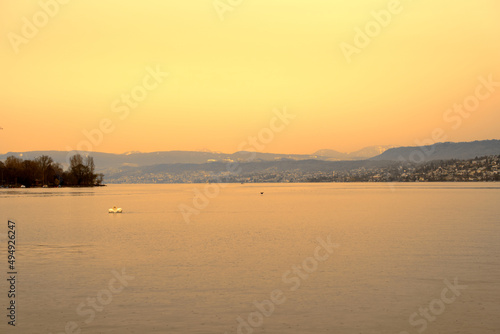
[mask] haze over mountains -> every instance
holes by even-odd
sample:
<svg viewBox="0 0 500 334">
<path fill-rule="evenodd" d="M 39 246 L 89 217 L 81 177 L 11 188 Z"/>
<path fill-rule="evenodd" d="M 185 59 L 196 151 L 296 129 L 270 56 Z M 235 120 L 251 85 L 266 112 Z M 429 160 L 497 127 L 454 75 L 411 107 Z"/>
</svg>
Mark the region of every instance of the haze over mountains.
<svg viewBox="0 0 500 334">
<path fill-rule="evenodd" d="M 374 160 L 390 160 L 394 161 L 403 160 L 416 162 L 420 162 L 436 160 L 465 159 L 471 159 L 476 157 L 485 156 L 496 155 L 500 154 L 500 140 L 483 140 L 485 141 L 480 141 L 453 143 L 451 142 L 437 143 L 432 145 L 417 147 L 399 147 L 390 149 L 372 158 Z"/>
<path fill-rule="evenodd" d="M 320 150 L 311 155 L 257 153 L 244 151 L 232 153 L 176 151 L 143 153 L 137 152 L 129 152 L 122 154 L 117 154 L 94 152 L 89 152 L 94 158 L 98 172 L 104 173 L 106 182 L 127 179 L 140 180 L 143 175 L 187 174 L 204 173 L 224 173 L 230 165 L 240 167 L 243 173 L 260 173 L 281 171 L 315 172 L 342 171 L 359 168 L 380 168 L 393 164 L 397 161 L 406 161 L 417 163 L 434 160 L 469 159 L 481 156 L 500 155 L 500 140 L 486 140 L 481 141 L 454 143 L 438 143 L 430 146 L 414 147 L 402 147 L 374 146 L 350 153 L 343 153 L 331 150 Z M 49 155 L 57 162 L 67 166 L 67 159 L 76 152 L 54 151 L 33 151 L 31 152 L 10 152 L 6 154 L 0 155 L 0 160 L 5 160 L 8 156 L 12 155 L 26 159 L 33 159 L 41 155 Z"/>
<path fill-rule="evenodd" d="M 199 164 L 215 162 L 242 162 L 249 161 L 308 160 L 337 161 L 344 160 L 364 160 L 376 156 L 386 150 L 387 146 L 373 146 L 351 153 L 343 153 L 332 150 L 320 150 L 311 155 L 291 154 L 257 153 L 245 152 L 246 151 L 236 152 L 231 154 L 218 152 L 182 151 L 169 151 L 145 153 L 135 151 L 118 154 L 95 152 L 85 152 L 93 156 L 97 167 L 101 169 L 113 168 L 117 168 L 125 166 L 132 167 L 137 167 L 164 164 Z M 0 160 L 4 160 L 8 156 L 12 155 L 26 159 L 33 159 L 41 155 L 46 155 L 50 156 L 57 162 L 63 164 L 67 164 L 68 157 L 78 152 L 58 151 L 31 151 L 29 152 L 10 152 L 6 154 L 0 155 Z"/>
<path fill-rule="evenodd" d="M 381 154 L 391 148 L 396 146 L 369 146 L 354 152 L 349 153 L 345 153 L 329 149 L 325 149 L 317 151 L 313 154 L 322 157 L 327 157 L 331 160 L 361 160 L 366 159 L 377 156 Z"/>
</svg>

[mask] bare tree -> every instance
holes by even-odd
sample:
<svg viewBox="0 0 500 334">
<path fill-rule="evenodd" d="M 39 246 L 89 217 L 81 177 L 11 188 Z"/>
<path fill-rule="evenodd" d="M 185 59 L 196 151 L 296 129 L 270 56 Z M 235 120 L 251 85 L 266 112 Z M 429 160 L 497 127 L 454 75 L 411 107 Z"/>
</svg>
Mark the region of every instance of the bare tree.
<svg viewBox="0 0 500 334">
<path fill-rule="evenodd" d="M 87 172 L 86 183 L 88 185 L 94 185 L 96 180 L 97 175 L 93 172 L 95 172 L 95 167 L 94 160 L 92 156 L 87 156 L 85 160 L 86 172 Z"/>
<path fill-rule="evenodd" d="M 36 158 L 35 161 L 38 165 L 41 171 L 42 177 L 42 185 L 45 185 L 47 180 L 47 173 L 49 169 L 52 165 L 53 164 L 53 160 L 51 157 L 44 155 L 41 156 Z"/>
<path fill-rule="evenodd" d="M 85 172 L 85 167 L 83 164 L 83 159 L 81 155 L 80 154 L 76 154 L 70 158 L 70 172 L 71 174 L 74 178 L 76 185 L 80 185 L 84 182 Z"/>
</svg>

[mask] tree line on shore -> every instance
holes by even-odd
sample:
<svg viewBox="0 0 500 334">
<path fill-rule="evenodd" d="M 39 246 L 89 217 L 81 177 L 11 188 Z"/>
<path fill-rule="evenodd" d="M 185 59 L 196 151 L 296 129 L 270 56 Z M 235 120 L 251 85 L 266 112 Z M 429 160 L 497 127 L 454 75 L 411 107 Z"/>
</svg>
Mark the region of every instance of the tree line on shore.
<svg viewBox="0 0 500 334">
<path fill-rule="evenodd" d="M 85 187 L 100 186 L 103 181 L 103 174 L 96 174 L 94 160 L 91 156 L 82 157 L 79 153 L 70 157 L 70 165 L 68 170 L 64 171 L 62 165 L 54 162 L 51 157 L 44 155 L 38 157 L 33 160 L 26 160 L 13 156 L 9 156 L 4 162 L 0 161 L 0 181 L 2 186 L 11 187 L 21 186 L 30 187 L 37 187 L 80 186 Z"/>
</svg>

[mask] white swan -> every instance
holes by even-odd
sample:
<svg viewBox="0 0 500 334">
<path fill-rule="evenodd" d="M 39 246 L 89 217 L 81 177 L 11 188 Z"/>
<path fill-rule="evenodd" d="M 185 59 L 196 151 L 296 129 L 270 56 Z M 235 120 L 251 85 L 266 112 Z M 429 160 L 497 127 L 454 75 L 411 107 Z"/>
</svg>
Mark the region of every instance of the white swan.
<svg viewBox="0 0 500 334">
<path fill-rule="evenodd" d="M 122 208 L 118 208 L 115 206 L 114 205 L 112 209 L 111 207 L 108 211 L 110 213 L 122 213 Z"/>
</svg>

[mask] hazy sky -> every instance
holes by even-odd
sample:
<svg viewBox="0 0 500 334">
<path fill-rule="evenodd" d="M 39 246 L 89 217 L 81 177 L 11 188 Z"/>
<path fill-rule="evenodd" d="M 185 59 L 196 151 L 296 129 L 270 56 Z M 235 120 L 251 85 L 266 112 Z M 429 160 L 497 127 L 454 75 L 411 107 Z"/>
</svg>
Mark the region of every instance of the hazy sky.
<svg viewBox="0 0 500 334">
<path fill-rule="evenodd" d="M 285 108 L 296 117 L 268 142 L 259 144 L 260 151 L 282 153 L 310 153 L 323 148 L 351 151 L 370 145 L 409 145 L 430 138 L 434 129 L 441 128 L 450 142 L 500 138 L 500 85 L 482 83 L 478 78 L 500 82 L 500 2 L 496 0 L 385 1 L 373 0 L 264 0 L 221 1 L 205 0 L 98 0 L 70 1 L 40 0 L 47 5 L 44 13 L 38 1 L 1 0 L 0 5 L 0 128 L 0 152 L 75 148 L 87 140 L 82 131 L 94 131 L 93 151 L 109 152 L 210 149 L 216 151 L 233 152 L 250 136 L 256 136 L 271 123 L 274 108 Z M 463 104 L 465 100 L 471 112 L 446 111 L 455 104 Z M 150 73 L 157 69 L 169 75 L 152 77 Z M 121 101 L 133 92 L 138 100 Z"/>
</svg>

